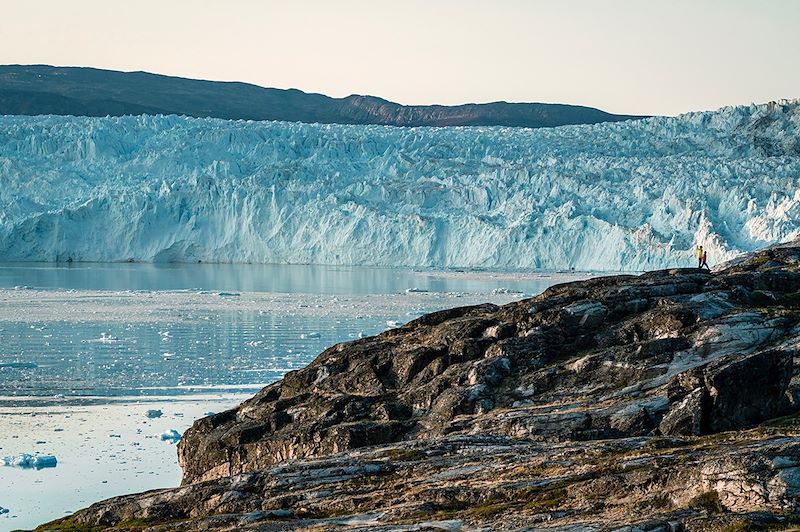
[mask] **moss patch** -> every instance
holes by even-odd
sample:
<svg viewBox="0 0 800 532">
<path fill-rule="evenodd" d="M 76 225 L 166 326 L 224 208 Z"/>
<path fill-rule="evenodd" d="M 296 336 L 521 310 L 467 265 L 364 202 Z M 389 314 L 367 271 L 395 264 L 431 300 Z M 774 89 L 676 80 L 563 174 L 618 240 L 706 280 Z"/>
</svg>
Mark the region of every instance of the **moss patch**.
<svg viewBox="0 0 800 532">
<path fill-rule="evenodd" d="M 726 509 L 720 500 L 718 492 L 714 490 L 710 490 L 696 496 L 689 501 L 688 506 L 690 508 L 707 511 L 711 513 L 722 513 L 726 511 Z"/>
<path fill-rule="evenodd" d="M 722 532 L 749 532 L 757 530 L 750 521 L 740 520 L 733 523 L 729 524 L 722 528 Z"/>
<path fill-rule="evenodd" d="M 389 457 L 393 460 L 402 462 L 417 461 L 427 458 L 426 452 L 416 449 L 389 449 L 383 456 Z"/>
<path fill-rule="evenodd" d="M 66 517 L 39 526 L 34 530 L 38 532 L 47 530 L 60 531 L 89 532 L 99 532 L 106 529 L 107 527 L 96 525 L 89 525 L 78 523 L 71 517 Z"/>
</svg>

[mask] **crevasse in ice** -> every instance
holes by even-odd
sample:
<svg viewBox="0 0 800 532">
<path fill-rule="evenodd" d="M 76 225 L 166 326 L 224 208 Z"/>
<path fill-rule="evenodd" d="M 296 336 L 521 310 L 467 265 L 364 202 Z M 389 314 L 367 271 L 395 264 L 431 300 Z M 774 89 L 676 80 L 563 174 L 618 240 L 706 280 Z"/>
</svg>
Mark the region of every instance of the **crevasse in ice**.
<svg viewBox="0 0 800 532">
<path fill-rule="evenodd" d="M 692 247 L 705 244 L 713 264 L 767 244 L 795 238 L 800 232 L 800 101 L 785 101 L 626 122 L 532 130 L 494 127 L 409 128 L 236 121 L 165 116 L 106 117 L 0 117 L 0 261 L 171 261 L 302 263 L 450 267 L 636 270 L 695 264 Z"/>
</svg>

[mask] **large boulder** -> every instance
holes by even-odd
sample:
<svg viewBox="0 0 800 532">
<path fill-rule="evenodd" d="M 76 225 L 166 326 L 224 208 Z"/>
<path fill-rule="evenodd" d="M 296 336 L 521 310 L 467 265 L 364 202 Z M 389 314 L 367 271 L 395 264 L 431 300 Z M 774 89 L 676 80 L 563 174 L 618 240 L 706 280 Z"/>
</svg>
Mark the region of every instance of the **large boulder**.
<svg viewBox="0 0 800 532">
<path fill-rule="evenodd" d="M 714 275 L 694 269 L 678 269 L 594 279 L 551 287 L 540 296 L 503 306 L 481 305 L 432 313 L 377 336 L 330 347 L 306 368 L 289 374 L 235 409 L 197 421 L 179 443 L 179 459 L 184 471 L 184 484 L 254 471 L 290 459 L 311 458 L 374 445 L 460 434 L 482 434 L 556 441 L 631 437 L 651 434 L 696 435 L 747 427 L 791 410 L 786 394 L 793 371 L 791 349 L 769 349 L 778 340 L 796 334 L 798 253 L 785 250 L 769 251 L 768 261 L 758 254 Z M 770 290 L 754 307 L 754 290 Z"/>
<path fill-rule="evenodd" d="M 740 429 L 788 413 L 791 406 L 787 394 L 787 388 L 793 372 L 793 363 L 794 353 L 790 351 L 770 350 L 741 357 L 732 356 L 714 361 L 704 371 L 705 386 L 708 391 L 708 409 L 707 432 L 715 432 Z"/>
</svg>

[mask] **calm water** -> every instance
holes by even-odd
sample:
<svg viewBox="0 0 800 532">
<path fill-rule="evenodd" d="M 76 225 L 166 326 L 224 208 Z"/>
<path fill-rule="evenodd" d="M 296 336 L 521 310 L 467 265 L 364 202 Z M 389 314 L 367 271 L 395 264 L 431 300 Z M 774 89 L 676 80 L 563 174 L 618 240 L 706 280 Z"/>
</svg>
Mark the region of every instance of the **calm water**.
<svg viewBox="0 0 800 532">
<path fill-rule="evenodd" d="M 486 272 L 431 272 L 403 269 L 297 265 L 193 264 L 85 263 L 59 264 L 45 263 L 0 263 L 0 287 L 31 286 L 39 288 L 118 290 L 170 290 L 193 289 L 318 294 L 341 294 L 354 295 L 394 293 L 414 287 L 434 292 L 488 292 L 497 288 L 507 288 L 523 292 L 539 292 L 551 284 L 547 279 L 523 280 L 504 275 L 498 279 Z"/>
<path fill-rule="evenodd" d="M 408 270 L 303 266 L 245 265 L 49 264 L 0 264 L 0 457 L 24 453 L 54 455 L 59 459 L 57 467 L 35 471 L 0 466 L 0 506 L 11 511 L 0 514 L 0 531 L 33 527 L 104 498 L 130 492 L 177 485 L 181 479 L 173 444 L 161 440 L 160 433 L 171 428 L 181 433 L 198 417 L 236 405 L 257 390 L 291 370 L 305 366 L 327 346 L 385 330 L 433 310 L 489 301 L 503 303 L 540 292 L 553 283 L 566 280 L 563 275 L 521 277 L 483 272 L 417 272 Z M 153 420 L 145 415 L 148 409 L 161 409 L 164 416 Z"/>
<path fill-rule="evenodd" d="M 520 279 L 483 273 L 429 272 L 389 269 L 269 265 L 164 265 L 115 263 L 111 264 L 0 264 L 0 288 L 26 287 L 19 313 L 0 321 L 0 402 L 32 397 L 145 396 L 244 390 L 251 392 L 281 377 L 285 372 L 305 366 L 328 345 L 384 331 L 389 323 L 403 323 L 421 314 L 442 308 L 491 300 L 502 302 L 540 291 L 553 282 L 549 279 Z M 398 303 L 351 312 L 347 307 L 320 317 L 309 310 L 316 307 L 341 305 L 340 300 L 313 297 L 320 294 L 351 297 L 389 295 Z M 197 295 L 198 308 L 180 300 L 185 294 L 175 292 L 173 301 L 160 302 L 158 319 L 143 318 L 134 307 L 126 317 L 128 304 L 145 302 L 154 292 L 187 291 Z M 293 294 L 296 304 L 273 309 L 268 300 L 262 305 L 242 305 L 249 293 Z M 75 306 L 99 298 L 98 291 L 113 304 L 99 308 L 87 317 L 75 318 Z M 66 302 L 52 298 L 52 291 L 76 290 L 70 309 L 59 314 L 58 307 Z M 51 306 L 44 319 L 35 310 Z M 424 293 L 462 296 L 434 298 Z M 203 306 L 209 298 L 219 303 L 209 308 Z M 409 310 L 411 299 L 420 303 Z M 114 291 L 136 292 L 121 296 Z"/>
<path fill-rule="evenodd" d="M 62 322 L 0 322 L 0 397 L 91 396 L 142 396 L 199 393 L 212 386 L 215 392 L 242 389 L 254 390 L 281 377 L 285 372 L 305 366 L 326 346 L 364 334 L 373 334 L 386 329 L 385 318 L 322 320 L 315 318 L 241 312 L 231 310 L 176 323 Z"/>
</svg>

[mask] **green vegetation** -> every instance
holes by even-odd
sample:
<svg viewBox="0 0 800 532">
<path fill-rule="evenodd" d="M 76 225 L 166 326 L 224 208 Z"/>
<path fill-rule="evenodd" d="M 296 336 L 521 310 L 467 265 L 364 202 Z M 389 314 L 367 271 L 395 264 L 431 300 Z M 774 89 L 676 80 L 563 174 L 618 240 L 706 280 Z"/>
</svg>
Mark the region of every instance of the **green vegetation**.
<svg viewBox="0 0 800 532">
<path fill-rule="evenodd" d="M 423 460 L 427 457 L 426 453 L 417 449 L 390 449 L 384 455 L 396 461 L 406 462 Z"/>
<path fill-rule="evenodd" d="M 125 520 L 113 526 L 93 525 L 87 525 L 76 522 L 74 517 L 66 517 L 39 526 L 35 530 L 36 532 L 51 531 L 90 532 L 100 532 L 106 530 L 117 530 L 130 532 L 147 529 L 157 522 L 159 525 L 182 522 L 186 520 L 180 519 L 168 519 L 160 520 L 156 518 L 138 518 Z"/>
<path fill-rule="evenodd" d="M 690 508 L 707 511 L 711 513 L 724 513 L 726 510 L 719 497 L 718 491 L 711 490 L 700 494 L 691 499 L 688 504 Z"/>
<path fill-rule="evenodd" d="M 722 532 L 751 532 L 757 530 L 750 521 L 744 520 L 740 520 L 725 526 L 722 530 Z"/>
<path fill-rule="evenodd" d="M 492 496 L 487 500 L 478 503 L 461 500 L 454 500 L 445 504 L 432 505 L 430 509 L 423 510 L 413 513 L 412 518 L 416 520 L 425 519 L 449 519 L 457 517 L 476 520 L 483 520 L 504 512 L 524 510 L 539 512 L 544 512 L 562 508 L 569 498 L 566 488 L 568 483 L 564 481 L 558 481 L 545 486 L 531 486 Z"/>
<path fill-rule="evenodd" d="M 513 507 L 513 504 L 509 503 L 497 503 L 493 504 L 474 506 L 468 509 L 465 513 L 466 516 L 481 519 L 490 517 L 503 512 Z"/>
<path fill-rule="evenodd" d="M 60 531 L 83 532 L 100 532 L 108 527 L 98 525 L 87 525 L 76 522 L 71 516 L 40 525 L 34 531 Z"/>
<path fill-rule="evenodd" d="M 558 488 L 542 492 L 538 494 L 532 495 L 531 499 L 524 505 L 525 509 L 540 511 L 547 511 L 557 509 L 564 505 L 568 498 L 566 489 Z"/>
</svg>

